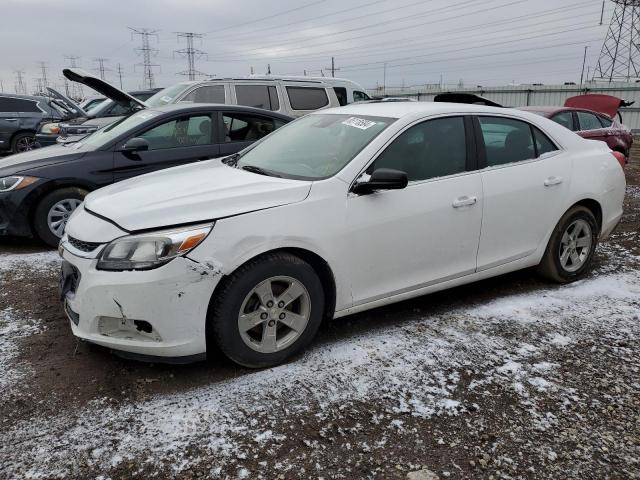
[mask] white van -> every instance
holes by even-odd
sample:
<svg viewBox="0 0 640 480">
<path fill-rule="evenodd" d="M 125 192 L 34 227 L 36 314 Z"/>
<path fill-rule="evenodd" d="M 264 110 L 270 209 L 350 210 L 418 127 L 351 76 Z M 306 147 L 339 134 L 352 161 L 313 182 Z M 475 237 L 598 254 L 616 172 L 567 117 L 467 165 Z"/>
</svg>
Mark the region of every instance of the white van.
<svg viewBox="0 0 640 480">
<path fill-rule="evenodd" d="M 295 77 L 252 76 L 240 78 L 210 79 L 211 80 L 182 82 L 166 88 L 157 93 L 145 102 L 150 107 L 154 107 L 181 102 L 237 104 L 270 110 L 294 117 L 299 117 L 316 110 L 340 106 L 353 102 L 354 98 L 361 99 L 366 95 L 360 86 L 347 80 L 319 77 Z"/>
</svg>

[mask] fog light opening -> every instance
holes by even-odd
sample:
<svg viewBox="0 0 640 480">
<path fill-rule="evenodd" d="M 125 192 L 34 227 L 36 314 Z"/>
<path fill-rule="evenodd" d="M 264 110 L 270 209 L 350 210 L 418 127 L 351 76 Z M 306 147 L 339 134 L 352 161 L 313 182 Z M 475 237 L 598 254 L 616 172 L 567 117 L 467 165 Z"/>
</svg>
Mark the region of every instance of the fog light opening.
<svg viewBox="0 0 640 480">
<path fill-rule="evenodd" d="M 152 326 L 149 322 L 142 320 L 134 320 L 134 324 L 135 324 L 137 330 L 146 333 L 151 333 L 153 330 Z"/>
</svg>

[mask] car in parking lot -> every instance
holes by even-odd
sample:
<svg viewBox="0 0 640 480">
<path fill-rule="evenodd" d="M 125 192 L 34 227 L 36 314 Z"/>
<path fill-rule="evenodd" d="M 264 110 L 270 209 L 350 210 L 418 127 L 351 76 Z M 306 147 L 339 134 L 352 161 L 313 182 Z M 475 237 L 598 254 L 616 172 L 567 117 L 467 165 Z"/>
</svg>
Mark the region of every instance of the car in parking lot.
<svg viewBox="0 0 640 480">
<path fill-rule="evenodd" d="M 323 318 L 334 318 L 531 266 L 552 281 L 569 282 L 583 277 L 589 268 L 598 241 L 607 236 L 621 219 L 625 185 L 623 170 L 605 143 L 587 141 L 549 119 L 522 111 L 475 105 L 416 102 L 361 103 L 312 113 L 280 129 L 234 156 L 156 172 L 110 186 L 88 195 L 69 221 L 60 248 L 63 259 L 61 295 L 74 335 L 124 355 L 164 361 L 186 362 L 201 358 L 212 349 L 219 349 L 236 363 L 252 368 L 279 364 L 309 345 Z"/>
<path fill-rule="evenodd" d="M 39 125 L 43 121 L 48 122 L 61 121 L 84 113 L 76 104 L 53 89 L 49 88 L 50 97 L 4 94 L 0 94 L 0 151 L 8 151 L 12 153 L 18 153 L 31 150 L 35 147 L 35 135 Z"/>
<path fill-rule="evenodd" d="M 233 154 L 288 122 L 291 118 L 272 112 L 245 107 L 203 104 L 196 105 L 182 104 L 143 110 L 120 120 L 88 136 L 81 141 L 73 144 L 51 146 L 0 159 L 0 235 L 25 236 L 36 236 L 51 246 L 57 246 L 69 216 L 90 191 L 130 177 L 173 166 Z"/>
<path fill-rule="evenodd" d="M 575 132 L 582 137 L 587 139 L 603 141 L 613 150 L 624 155 L 620 159 L 623 166 L 627 163 L 633 141 L 633 136 L 630 130 L 622 124 L 619 108 L 622 102 L 619 98 L 607 95 L 588 94 L 569 98 L 563 107 L 547 106 L 534 106 L 522 107 L 520 109 L 541 115 L 554 121 Z M 621 120 L 616 120 L 616 114 Z"/>
</svg>

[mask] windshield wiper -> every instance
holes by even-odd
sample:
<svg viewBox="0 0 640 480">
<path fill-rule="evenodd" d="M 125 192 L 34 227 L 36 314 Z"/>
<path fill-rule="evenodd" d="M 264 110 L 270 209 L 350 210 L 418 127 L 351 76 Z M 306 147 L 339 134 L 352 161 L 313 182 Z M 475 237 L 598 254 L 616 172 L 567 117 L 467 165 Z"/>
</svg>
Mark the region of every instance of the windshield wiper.
<svg viewBox="0 0 640 480">
<path fill-rule="evenodd" d="M 278 177 L 280 176 L 270 172 L 265 170 L 259 167 L 251 165 L 243 165 L 240 169 L 261 175 Z"/>
</svg>

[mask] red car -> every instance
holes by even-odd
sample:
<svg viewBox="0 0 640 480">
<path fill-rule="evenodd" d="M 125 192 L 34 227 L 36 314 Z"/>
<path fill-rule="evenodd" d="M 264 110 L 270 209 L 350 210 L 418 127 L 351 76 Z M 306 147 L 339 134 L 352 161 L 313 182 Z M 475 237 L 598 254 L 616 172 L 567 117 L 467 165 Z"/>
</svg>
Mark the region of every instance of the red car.
<svg viewBox="0 0 640 480">
<path fill-rule="evenodd" d="M 619 107 L 631 105 L 616 97 L 605 95 L 591 94 L 572 97 L 566 100 L 564 107 L 542 106 L 536 106 L 520 107 L 520 109 L 544 116 L 568 128 L 584 138 L 605 141 L 614 152 L 620 152 L 624 157 L 620 156 L 619 160 L 623 166 L 627 163 L 629 154 L 633 141 L 633 136 L 629 129 L 621 123 Z M 615 120 L 616 115 L 620 118 L 620 122 Z"/>
</svg>

